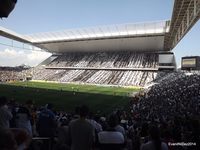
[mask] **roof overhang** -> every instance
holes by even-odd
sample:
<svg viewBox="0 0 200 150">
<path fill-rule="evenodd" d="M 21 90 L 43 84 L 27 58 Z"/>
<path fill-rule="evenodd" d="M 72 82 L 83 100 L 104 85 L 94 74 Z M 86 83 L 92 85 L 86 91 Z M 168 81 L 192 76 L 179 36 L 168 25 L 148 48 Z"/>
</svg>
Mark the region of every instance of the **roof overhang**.
<svg viewBox="0 0 200 150">
<path fill-rule="evenodd" d="M 104 26 L 87 28 L 66 30 L 62 31 L 41 33 L 34 34 L 28 35 L 20 35 L 16 33 L 10 34 L 6 37 L 23 42 L 27 42 L 33 45 L 43 49 L 52 53 L 59 53 L 81 51 L 125 51 L 129 50 L 138 51 L 160 51 L 164 49 L 164 38 L 165 34 L 169 31 L 169 21 L 158 21 L 156 22 L 141 23 L 131 24 L 127 24 Z M 6 35 L 5 33 L 2 35 Z"/>
<path fill-rule="evenodd" d="M 24 36 L 17 33 L 8 29 L 4 28 L 1 26 L 0 27 L 0 35 L 7 38 L 15 40 L 20 42 L 27 43 L 31 43 L 31 41 L 27 39 L 26 40 L 26 36 L 25 38 Z"/>
<path fill-rule="evenodd" d="M 189 31 L 200 18 L 200 0 L 175 0 L 174 3 L 173 11 L 170 24 L 170 29 L 168 33 L 166 34 L 164 44 L 164 49 L 167 50 L 172 50 L 180 41 Z"/>
<path fill-rule="evenodd" d="M 94 39 L 86 40 L 82 40 L 62 41 L 56 42 L 42 43 L 36 45 L 39 47 L 47 50 L 50 52 L 56 53 L 73 52 L 84 52 L 103 51 L 158 51 L 163 50 L 164 44 L 164 35 L 160 34 L 156 34 L 158 35 L 152 35 L 140 36 L 130 37 L 110 38 Z"/>
<path fill-rule="evenodd" d="M 160 21 L 156 22 L 142 23 L 130 24 L 126 24 L 106 26 L 94 27 L 90 28 L 76 29 L 62 31 L 43 33 L 34 34 L 25 36 L 26 38 L 31 40 L 34 44 L 41 48 L 50 51 L 48 52 L 61 53 L 65 52 L 84 51 L 121 51 L 125 50 L 142 51 L 159 51 L 164 49 L 164 38 L 165 34 L 169 31 L 168 21 Z"/>
</svg>

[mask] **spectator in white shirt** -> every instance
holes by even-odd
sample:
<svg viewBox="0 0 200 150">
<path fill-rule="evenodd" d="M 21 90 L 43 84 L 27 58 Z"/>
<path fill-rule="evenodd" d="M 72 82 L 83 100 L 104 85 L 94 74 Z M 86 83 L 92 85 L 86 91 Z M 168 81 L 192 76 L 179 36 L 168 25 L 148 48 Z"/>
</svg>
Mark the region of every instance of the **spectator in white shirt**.
<svg viewBox="0 0 200 150">
<path fill-rule="evenodd" d="M 9 128 L 10 126 L 9 122 L 12 118 L 13 116 L 11 112 L 9 110 L 7 104 L 7 98 L 5 97 L 0 97 L 0 128 Z"/>
</svg>

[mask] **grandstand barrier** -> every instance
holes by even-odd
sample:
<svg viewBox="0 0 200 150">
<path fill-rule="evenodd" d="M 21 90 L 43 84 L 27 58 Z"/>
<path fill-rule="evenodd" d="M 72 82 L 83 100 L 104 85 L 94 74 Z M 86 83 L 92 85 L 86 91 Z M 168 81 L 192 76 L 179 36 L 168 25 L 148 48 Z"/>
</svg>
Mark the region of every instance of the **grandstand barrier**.
<svg viewBox="0 0 200 150">
<path fill-rule="evenodd" d="M 158 68 L 103 68 L 87 67 L 45 67 L 45 69 L 50 69 L 65 70 L 103 70 L 118 71 L 158 71 Z"/>
<path fill-rule="evenodd" d="M 169 70 L 173 71 L 177 69 L 176 68 L 175 66 L 159 66 L 158 69 L 160 71 L 165 70 L 165 71 Z"/>
</svg>

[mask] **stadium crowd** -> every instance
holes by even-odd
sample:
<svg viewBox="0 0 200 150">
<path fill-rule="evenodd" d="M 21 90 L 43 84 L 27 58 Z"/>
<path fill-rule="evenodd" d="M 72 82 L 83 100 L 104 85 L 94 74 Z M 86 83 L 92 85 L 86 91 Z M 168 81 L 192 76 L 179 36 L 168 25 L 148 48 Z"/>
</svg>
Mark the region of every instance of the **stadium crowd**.
<svg viewBox="0 0 200 150">
<path fill-rule="evenodd" d="M 101 150 L 113 149 L 118 150 L 122 149 L 133 150 L 148 150 L 187 149 L 199 149 L 200 137 L 200 126 L 199 122 L 200 110 L 199 112 L 200 102 L 200 75 L 194 74 L 187 74 L 180 72 L 168 73 L 164 78 L 159 79 L 157 84 L 154 85 L 149 89 L 138 94 L 130 102 L 129 109 L 123 110 L 113 110 L 113 113 L 104 115 L 94 114 L 90 113 L 87 106 L 76 107 L 75 113 L 63 112 L 55 112 L 52 105 L 48 104 L 44 107 L 36 108 L 30 100 L 25 105 L 17 104 L 13 101 L 7 103 L 7 99 L 4 97 L 0 97 L 0 139 L 6 139 L 0 141 L 0 147 L 4 149 L 25 149 L 25 147 L 29 147 L 28 149 L 53 149 L 68 150 L 66 149 L 78 150 L 103 149 Z"/>
<path fill-rule="evenodd" d="M 155 71 L 131 70 L 127 70 L 129 69 L 138 68 L 143 69 L 147 68 L 151 68 L 155 69 L 158 64 L 158 55 L 154 53 L 146 53 L 124 52 L 96 52 L 94 53 L 68 53 L 64 55 L 58 55 L 55 59 L 45 66 L 39 66 L 34 69 L 33 74 L 33 79 L 38 80 L 42 80 L 64 82 L 73 82 L 95 84 L 101 84 L 116 85 L 129 86 L 133 85 L 138 86 L 143 86 L 155 79 L 157 74 Z M 74 70 L 54 69 L 47 67 L 74 67 Z M 126 68 L 126 70 L 106 70 L 103 68 L 110 68 L 108 69 L 117 68 Z M 87 68 L 95 68 L 100 70 L 87 70 Z M 76 67 L 80 69 L 75 70 Z"/>
<path fill-rule="evenodd" d="M 158 73 L 153 71 L 117 71 L 97 70 L 61 70 L 49 69 L 45 69 L 42 67 L 41 69 L 37 69 L 34 74 L 33 77 L 34 80 L 44 80 L 48 81 L 67 82 L 85 83 L 88 84 L 102 84 L 111 85 L 130 86 L 134 86 L 132 85 L 139 86 L 144 86 L 148 83 L 155 79 Z"/>
<path fill-rule="evenodd" d="M 59 56 L 46 66 L 57 67 L 84 67 L 107 68 L 146 68 L 155 68 L 158 64 L 158 54 L 152 53 L 145 53 L 133 52 L 129 51 L 125 52 L 121 52 L 91 52 L 85 53 L 87 52 L 81 53 L 66 53 L 65 55 L 61 55 Z"/>
<path fill-rule="evenodd" d="M 25 80 L 26 76 L 25 75 L 28 69 L 29 68 L 24 68 L 23 66 L 19 66 L 17 67 L 0 67 L 0 83 L 2 82 L 17 81 L 21 81 Z"/>
</svg>

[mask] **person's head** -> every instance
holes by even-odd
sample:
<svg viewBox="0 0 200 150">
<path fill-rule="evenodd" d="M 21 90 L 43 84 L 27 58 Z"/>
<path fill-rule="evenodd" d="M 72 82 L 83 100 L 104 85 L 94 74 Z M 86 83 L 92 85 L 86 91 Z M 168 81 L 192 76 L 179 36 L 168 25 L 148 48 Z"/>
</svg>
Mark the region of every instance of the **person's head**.
<svg viewBox="0 0 200 150">
<path fill-rule="evenodd" d="M 1 150 L 17 150 L 17 143 L 12 132 L 8 130 L 2 129 L 0 129 L 0 140 L 1 138 L 0 142 L 0 146 Z"/>
<path fill-rule="evenodd" d="M 8 104 L 11 106 L 15 106 L 16 104 L 16 100 L 13 98 L 10 99 Z"/>
<path fill-rule="evenodd" d="M 152 125 L 149 129 L 149 134 L 154 144 L 156 150 L 161 150 L 161 146 L 160 133 L 159 129 L 156 125 Z"/>
<path fill-rule="evenodd" d="M 1 96 L 0 99 L 0 107 L 6 105 L 8 102 L 7 98 L 5 96 Z"/>
<path fill-rule="evenodd" d="M 14 136 L 18 146 L 23 145 L 23 144 L 28 145 L 30 141 L 30 137 L 27 131 L 26 130 L 21 128 L 22 129 L 18 128 L 12 128 L 11 130 Z"/>
<path fill-rule="evenodd" d="M 149 130 L 149 134 L 152 140 L 155 140 L 160 139 L 160 133 L 159 128 L 155 125 L 151 125 L 153 126 L 150 126 Z"/>
<path fill-rule="evenodd" d="M 35 103 L 31 100 L 27 100 L 26 102 L 26 106 L 31 109 L 33 108 L 34 104 Z"/>
<path fill-rule="evenodd" d="M 115 128 L 113 127 L 117 126 L 118 122 L 118 116 L 117 118 L 116 114 L 111 114 L 108 120 L 108 123 L 110 128 Z"/>
<path fill-rule="evenodd" d="M 75 109 L 75 114 L 78 115 L 80 114 L 80 107 L 78 105 Z"/>
<path fill-rule="evenodd" d="M 81 118 L 86 118 L 89 112 L 89 108 L 87 106 L 83 105 L 79 108 L 79 114 Z"/>
<path fill-rule="evenodd" d="M 53 108 L 53 104 L 49 103 L 50 104 L 46 104 L 46 108 L 50 110 L 54 109 Z"/>
</svg>

